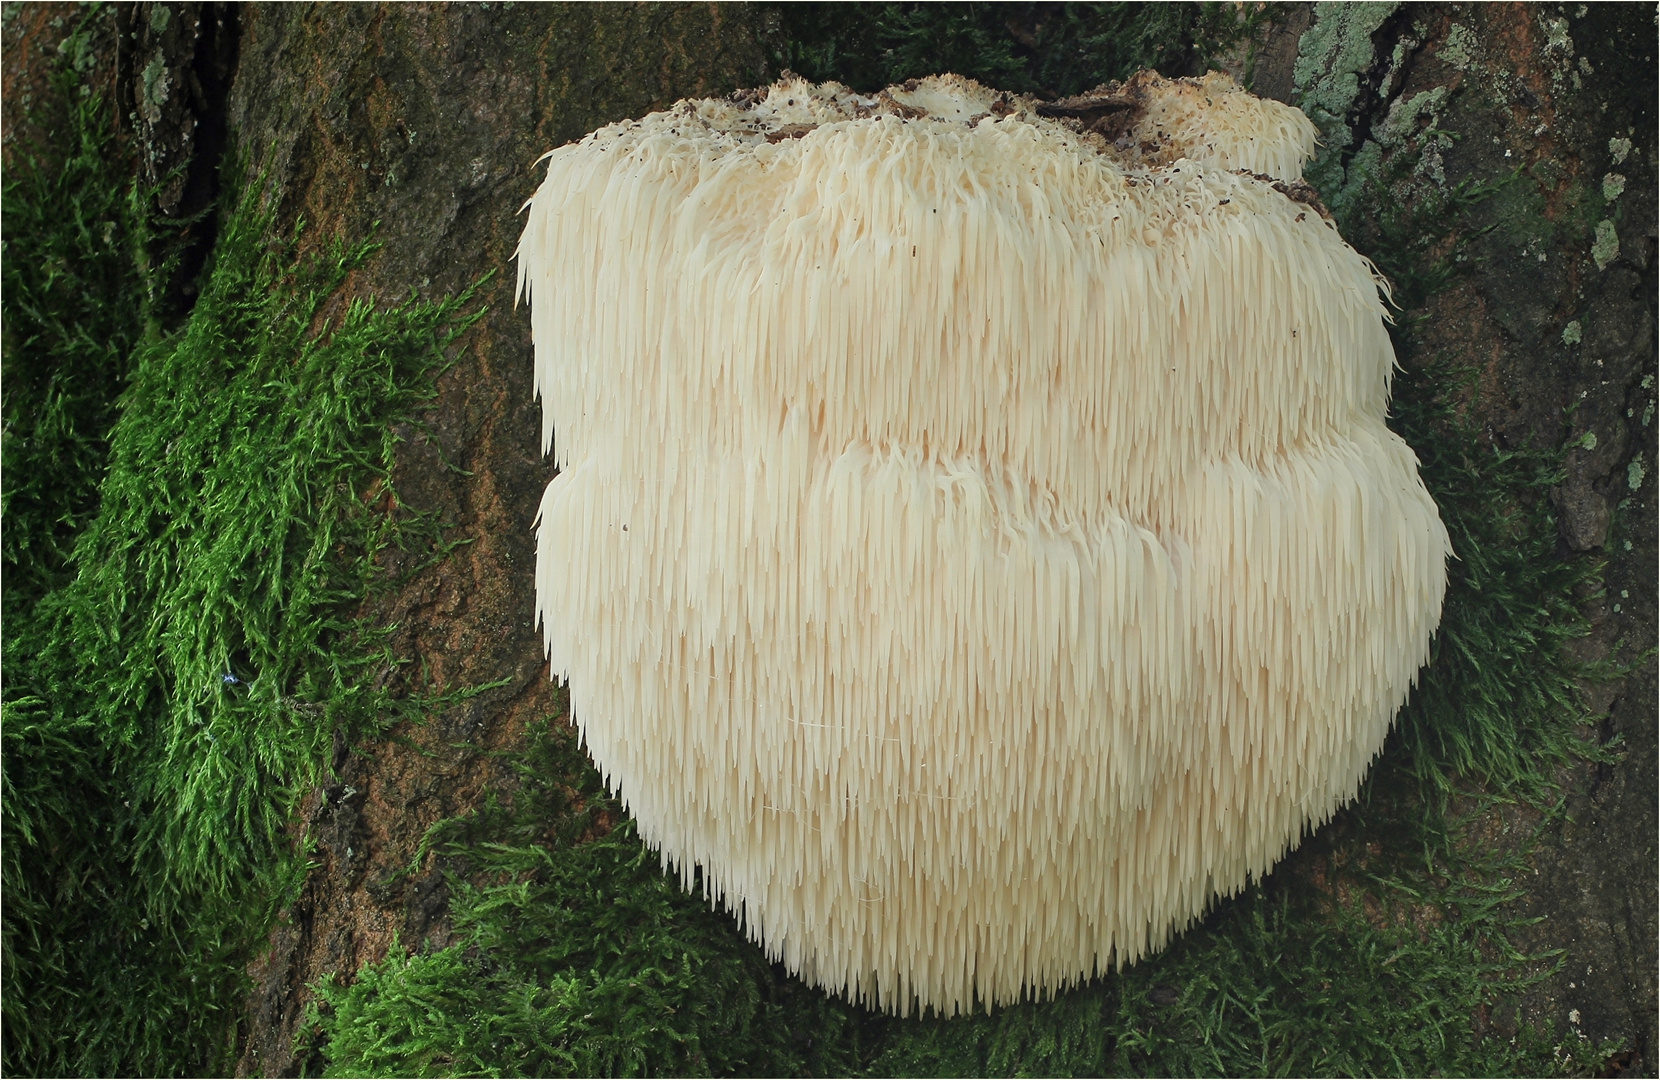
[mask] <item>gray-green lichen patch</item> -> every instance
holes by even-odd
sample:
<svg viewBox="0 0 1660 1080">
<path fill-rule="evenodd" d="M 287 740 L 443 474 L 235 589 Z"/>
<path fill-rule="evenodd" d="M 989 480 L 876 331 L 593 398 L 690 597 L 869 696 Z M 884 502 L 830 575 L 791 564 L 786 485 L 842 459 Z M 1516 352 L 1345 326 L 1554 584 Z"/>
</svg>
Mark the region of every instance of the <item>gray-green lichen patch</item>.
<svg viewBox="0 0 1660 1080">
<path fill-rule="evenodd" d="M 1454 87 L 1438 85 L 1395 96 L 1428 30 L 1420 25 L 1398 40 L 1386 60 L 1378 54 L 1372 36 L 1399 7 L 1391 4 L 1319 4 L 1314 22 L 1300 40 L 1295 80 L 1301 106 L 1322 131 L 1323 149 L 1305 172 L 1341 223 L 1385 190 L 1393 202 L 1408 203 L 1419 188 L 1441 193 L 1449 187 L 1444 154 L 1452 149 L 1457 137 L 1442 120 L 1457 92 Z M 1458 26 L 1437 54 L 1462 70 L 1478 63 L 1480 50 L 1475 35 Z M 1382 118 L 1361 97 L 1364 87 L 1374 84 L 1388 106 Z M 1364 127 L 1361 114 L 1372 112 L 1371 126 Z M 1355 128 L 1366 128 L 1363 140 Z"/>
<path fill-rule="evenodd" d="M 1445 41 L 1438 53 L 1440 60 L 1459 71 L 1467 71 L 1475 62 L 1479 49 L 1477 38 L 1469 29 L 1461 24 L 1454 24 L 1449 30 Z"/>
<path fill-rule="evenodd" d="M 1293 75 L 1299 105 L 1321 131 L 1323 148 L 1315 163 L 1306 171 L 1311 180 L 1331 170 L 1353 143 L 1350 117 L 1360 93 L 1360 75 L 1373 66 L 1375 58 L 1374 34 L 1399 5 L 1385 2 L 1344 4 L 1325 2 L 1316 6 L 1314 21 L 1300 39 Z"/>
<path fill-rule="evenodd" d="M 164 56 L 158 50 L 141 74 L 143 91 L 139 107 L 144 118 L 151 123 L 158 123 L 161 118 L 161 107 L 167 101 L 170 90 L 170 81 Z"/>
<path fill-rule="evenodd" d="M 1570 91 L 1580 91 L 1585 87 L 1584 79 L 1594 74 L 1595 68 L 1586 57 L 1580 56 L 1575 63 L 1575 43 L 1570 33 L 1569 21 L 1565 18 L 1544 13 L 1542 4 L 1539 25 L 1546 39 L 1541 53 L 1549 65 L 1553 94 L 1559 98 Z"/>
<path fill-rule="evenodd" d="M 1450 92 L 1445 86 L 1438 86 L 1393 102 L 1383 122 L 1374 127 L 1374 139 L 1381 150 L 1390 151 L 1402 148 L 1415 137 L 1422 136 L 1421 154 L 1414 168 L 1415 175 L 1428 177 L 1439 186 L 1445 186 L 1446 182 L 1442 152 L 1453 147 L 1452 135 L 1438 126 Z"/>
<path fill-rule="evenodd" d="M 1602 182 L 1602 193 L 1605 201 L 1611 203 L 1617 199 L 1624 192 L 1626 185 L 1626 177 L 1622 174 L 1610 172 L 1604 176 Z"/>
<path fill-rule="evenodd" d="M 1540 25 L 1545 34 L 1544 52 L 1554 59 L 1564 59 L 1572 56 L 1574 44 L 1569 32 L 1569 21 L 1561 17 L 1541 16 Z"/>
<path fill-rule="evenodd" d="M 1616 166 L 1622 165 L 1633 149 L 1633 142 L 1628 138 L 1616 137 L 1609 140 L 1608 148 L 1612 158 L 1612 163 Z"/>
<path fill-rule="evenodd" d="M 1620 246 L 1616 229 L 1614 223 L 1608 219 L 1603 219 L 1595 226 L 1595 237 L 1590 251 L 1599 271 L 1604 270 L 1620 254 Z"/>
<path fill-rule="evenodd" d="M 1572 320 L 1565 326 L 1561 336 L 1563 343 L 1567 345 L 1579 344 L 1582 339 L 1582 324 L 1577 320 Z"/>
</svg>

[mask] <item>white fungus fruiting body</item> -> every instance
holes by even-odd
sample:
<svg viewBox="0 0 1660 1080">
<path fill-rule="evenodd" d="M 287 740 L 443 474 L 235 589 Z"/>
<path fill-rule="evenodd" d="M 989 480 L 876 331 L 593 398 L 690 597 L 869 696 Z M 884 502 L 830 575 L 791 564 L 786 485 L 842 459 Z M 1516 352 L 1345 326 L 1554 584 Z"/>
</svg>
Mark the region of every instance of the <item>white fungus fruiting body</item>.
<svg viewBox="0 0 1660 1080">
<path fill-rule="evenodd" d="M 862 100 L 838 85 L 783 81 L 750 101 L 690 101 L 552 152 L 519 248 L 520 282 L 531 298 L 538 392 L 559 468 L 540 509 L 536 592 L 547 648 L 593 757 L 667 863 L 702 880 L 767 950 L 808 980 L 891 1010 L 972 1008 L 1052 992 L 1156 950 L 1220 896 L 1238 891 L 1353 795 L 1424 659 L 1441 607 L 1449 542 L 1408 447 L 1384 425 L 1393 357 L 1373 270 L 1292 187 L 1316 131 L 1296 110 L 1249 96 L 1223 77 L 1175 83 L 1144 75 L 1131 83 L 1139 101 L 1110 140 L 951 76 Z"/>
</svg>

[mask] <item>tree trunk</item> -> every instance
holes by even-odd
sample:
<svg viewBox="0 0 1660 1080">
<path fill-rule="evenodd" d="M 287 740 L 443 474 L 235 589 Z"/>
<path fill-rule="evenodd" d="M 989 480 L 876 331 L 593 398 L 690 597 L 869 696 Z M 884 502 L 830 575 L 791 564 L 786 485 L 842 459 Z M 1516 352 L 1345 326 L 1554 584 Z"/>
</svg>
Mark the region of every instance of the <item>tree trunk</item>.
<svg viewBox="0 0 1660 1080">
<path fill-rule="evenodd" d="M 490 310 L 444 377 L 424 434 L 405 432 L 393 485 L 408 505 L 441 515 L 461 548 L 373 607 L 371 618 L 400 627 L 392 646 L 437 688 L 503 684 L 359 754 L 338 746 L 332 783 L 305 803 L 303 828 L 318 844 L 304 894 L 273 934 L 270 954 L 257 962 L 240 1073 L 286 1073 L 308 986 L 329 972 L 349 973 L 384 956 L 394 938 L 411 947 L 450 943 L 443 869 L 434 860 L 390 887 L 380 884 L 410 863 L 429 825 L 475 807 L 487 789 L 510 787 L 512 778 L 487 752 L 514 747 L 529 722 L 561 712 L 533 621 L 533 521 L 548 474 L 540 453 L 539 405 L 532 396 L 530 341 L 524 313 L 514 304 L 512 257 L 522 223 L 519 209 L 539 180 L 539 156 L 604 124 L 665 107 L 682 97 L 721 95 L 761 79 L 764 61 L 757 13 L 739 6 L 521 5 L 254 7 L 243 13 L 238 72 L 226 110 L 234 144 L 246 170 L 282 200 L 284 223 L 304 218 L 313 237 L 374 235 L 382 248 L 351 293 L 390 300 L 410 292 L 442 298 L 492 275 L 479 292 Z"/>
<path fill-rule="evenodd" d="M 112 70 L 143 175 L 163 185 L 159 209 L 183 217 L 204 208 L 233 182 L 260 184 L 280 206 L 277 230 L 305 221 L 304 245 L 373 235 L 381 248 L 336 299 L 440 297 L 478 286 L 489 313 L 469 331 L 420 428 L 403 429 L 392 483 L 407 506 L 441 515 L 454 550 L 432 566 L 385 568 L 413 573 L 397 592 L 371 600 L 364 615 L 395 628 L 386 679 L 441 689 L 492 686 L 368 746 L 336 744 L 327 782 L 305 798 L 292 832 L 316 845 L 302 894 L 271 932 L 270 949 L 255 962 L 240 1037 L 239 1075 L 289 1075 L 301 1067 L 292 1050 L 314 982 L 382 960 L 391 945 L 444 947 L 454 941 L 442 860 L 417 857 L 425 830 L 515 783 L 498 752 L 521 746 L 528 723 L 563 713 L 533 621 L 533 519 L 550 471 L 540 452 L 528 319 L 514 304 L 512 255 L 541 154 L 607 123 L 766 80 L 777 13 L 743 5 L 295 5 L 139 4 L 121 9 L 125 62 Z M 1580 644 L 1585 658 L 1632 666 L 1585 688 L 1602 743 L 1624 740 L 1619 762 L 1564 768 L 1565 812 L 1530 859 L 1517 914 L 1541 920 L 1522 935 L 1532 949 L 1563 949 L 1564 966 L 1523 995 L 1524 1021 L 1624 1042 L 1623 1066 L 1652 1073 L 1656 1056 L 1656 912 L 1655 437 L 1656 155 L 1651 7 L 1501 4 L 1280 5 L 1230 61 L 1259 93 L 1302 106 L 1322 128 L 1326 147 L 1314 169 L 1336 212 L 1387 212 L 1362 176 L 1406 176 L 1387 189 L 1408 200 L 1424 185 L 1501 184 L 1494 195 L 1471 203 L 1464 272 L 1428 300 L 1418 349 L 1477 372 L 1463 405 L 1498 448 L 1577 443 L 1551 496 L 1560 518 L 1559 558 L 1605 558 L 1605 591 L 1580 598 L 1593 630 Z M 45 6 L 6 13 L 7 160 L 19 138 L 50 144 L 15 108 L 61 35 Z M 187 308 L 213 237 L 200 229 L 167 288 Z"/>
<path fill-rule="evenodd" d="M 1562 968 L 1524 995 L 1524 1017 L 1566 1033 L 1626 1040 L 1625 1066 L 1651 1076 L 1656 1063 L 1656 908 L 1655 453 L 1656 273 L 1654 24 L 1647 6 L 1495 4 L 1291 5 L 1277 18 L 1257 67 L 1257 88 L 1300 104 L 1328 134 L 1320 167 L 1343 171 L 1340 183 L 1350 191 L 1363 170 L 1380 176 L 1404 167 L 1418 185 L 1500 184 L 1496 194 L 1479 204 L 1463 256 L 1471 270 L 1427 302 L 1417 355 L 1444 358 L 1478 373 L 1467 407 L 1495 447 L 1575 445 L 1550 496 L 1559 514 L 1559 557 L 1589 552 L 1606 561 L 1605 591 L 1582 598 L 1591 633 L 1576 645 L 1583 659 L 1632 666 L 1619 677 L 1586 682 L 1585 693 L 1601 742 L 1623 741 L 1624 757 L 1615 765 L 1581 765 L 1565 775 L 1563 820 L 1530 855 L 1518 915 L 1539 920 L 1521 939 L 1534 949 L 1562 949 Z M 1453 133 L 1444 139 L 1422 137 L 1426 127 Z M 1367 237 L 1348 237 L 1365 253 Z"/>
</svg>

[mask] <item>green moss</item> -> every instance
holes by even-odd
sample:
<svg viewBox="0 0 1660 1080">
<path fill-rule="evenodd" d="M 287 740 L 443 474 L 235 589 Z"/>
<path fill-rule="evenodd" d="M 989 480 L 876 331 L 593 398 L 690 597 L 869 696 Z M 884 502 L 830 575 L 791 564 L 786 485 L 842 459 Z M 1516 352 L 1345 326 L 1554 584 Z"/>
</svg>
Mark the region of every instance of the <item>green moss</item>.
<svg viewBox="0 0 1660 1080">
<path fill-rule="evenodd" d="M 452 894 L 451 915 L 465 943 L 414 957 L 399 948 L 345 987 L 331 978 L 320 986 L 298 1059 L 332 1076 L 845 1074 L 858 1063 L 858 1012 L 786 979 L 719 914 L 663 874 L 657 856 L 645 850 L 626 821 L 603 838 L 581 842 L 599 820 L 620 815 L 566 726 L 537 727 L 516 762 L 521 784 L 509 802 L 493 801 L 476 814 L 435 825 L 422 847 L 445 860 Z"/>
<path fill-rule="evenodd" d="M 424 956 L 398 950 L 345 986 L 332 978 L 320 986 L 303 1056 L 329 1075 L 1378 1075 L 1552 1075 L 1594 1068 L 1608 1049 L 1571 1042 L 1563 1055 L 1541 1034 L 1480 1038 L 1473 1020 L 1527 984 L 1536 961 L 1511 948 L 1503 908 L 1519 865 L 1514 856 L 1464 855 L 1445 842 L 1447 821 L 1433 792 L 1445 773 L 1415 785 L 1417 766 L 1446 767 L 1444 744 L 1396 735 L 1379 781 L 1298 859 L 1303 872 L 1282 872 L 1218 908 L 1164 953 L 1070 993 L 971 1016 L 903 1020 L 871 1014 L 784 977 L 732 924 L 666 877 L 626 824 L 601 841 L 579 842 L 599 815 L 612 813 L 591 770 L 573 776 L 574 736 L 558 725 L 537 735 L 520 762 L 522 785 L 511 801 L 436 828 L 429 847 L 448 869 L 459 944 Z M 1438 657 L 1425 679 L 1445 693 L 1464 672 L 1454 648 Z M 1480 768 L 1506 760 L 1477 738 L 1465 747 Z M 1481 641 L 1461 615 L 1448 627 L 1460 640 Z"/>
<path fill-rule="evenodd" d="M 145 295 L 132 251 L 142 223 L 136 220 L 119 158 L 112 150 L 113 125 L 101 96 L 81 93 L 92 67 L 86 46 L 93 27 L 90 20 L 65 40 L 67 61 L 52 75 L 52 91 L 68 108 L 61 162 L 42 162 L 25 143 L 6 173 L 0 197 L 0 295 L 4 296 L 3 345 L 0 350 L 4 432 L 0 439 L 0 507 L 7 634 L 15 633 L 41 595 L 66 580 L 73 540 L 96 509 L 98 480 L 104 469 L 116 400 L 127 382 L 130 353 L 144 335 L 145 311 L 129 299 Z"/>
<path fill-rule="evenodd" d="M 1481 918 L 1453 918 L 1419 930 L 1406 925 L 1377 925 L 1392 909 L 1368 915 L 1357 905 L 1313 901 L 1319 895 L 1269 885 L 1224 904 L 1208 918 L 1204 933 L 1190 933 L 1154 961 L 1052 1002 L 1024 1005 L 965 1021 L 915 1023 L 869 1064 L 868 1075 L 1189 1076 L 1524 1075 L 1550 1061 L 1550 1053 L 1504 1040 L 1481 1042 L 1470 1037 L 1470 1015 L 1491 999 L 1491 976 L 1507 966 L 1493 958 Z M 1471 896 L 1472 910 L 1494 898 Z"/>
<path fill-rule="evenodd" d="M 182 331 L 136 351 L 108 440 L 107 467 L 82 481 L 96 484 L 97 507 L 75 539 L 66 581 L 40 599 L 28 624 L 6 641 L 4 719 L 4 1061 L 7 1072 L 72 1075 L 173 1073 L 225 1067 L 246 978 L 243 967 L 304 870 L 284 830 L 336 732 L 372 723 L 392 706 L 364 674 L 381 658 L 375 639 L 348 615 L 370 584 L 374 550 L 398 539 L 400 524 L 364 506 L 365 486 L 385 478 L 394 442 L 390 426 L 427 400 L 460 303 L 408 303 L 384 311 L 356 301 L 324 317 L 325 303 L 372 246 L 337 245 L 301 258 L 293 241 L 269 243 L 270 217 L 249 197 L 228 212 L 200 299 Z M 110 207 L 115 197 L 88 189 L 82 197 Z M 62 369 L 32 373 L 49 385 Z M 89 189 L 111 180 L 87 173 Z"/>
</svg>

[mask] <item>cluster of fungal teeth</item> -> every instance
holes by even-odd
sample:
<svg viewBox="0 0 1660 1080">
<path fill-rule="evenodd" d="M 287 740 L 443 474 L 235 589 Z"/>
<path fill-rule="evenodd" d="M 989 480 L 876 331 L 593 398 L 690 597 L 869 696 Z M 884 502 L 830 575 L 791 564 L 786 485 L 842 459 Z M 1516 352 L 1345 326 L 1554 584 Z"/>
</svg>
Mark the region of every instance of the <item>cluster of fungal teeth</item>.
<svg viewBox="0 0 1660 1080">
<path fill-rule="evenodd" d="M 1316 131 L 1296 109 L 1251 97 L 1222 75 L 1172 82 L 1148 73 L 1080 99 L 1046 105 L 945 75 L 867 95 L 792 78 L 735 99 L 696 101 L 600 131 L 551 153 L 518 250 L 519 286 L 530 298 L 544 439 L 559 467 L 540 508 L 536 585 L 546 648 L 594 759 L 668 865 L 731 910 L 767 952 L 810 981 L 889 1010 L 957 1011 L 1051 993 L 1143 956 L 1256 877 L 1353 795 L 1425 657 L 1443 597 L 1448 539 L 1409 450 L 1384 424 L 1393 358 L 1374 269 L 1342 241 L 1299 180 Z"/>
</svg>

